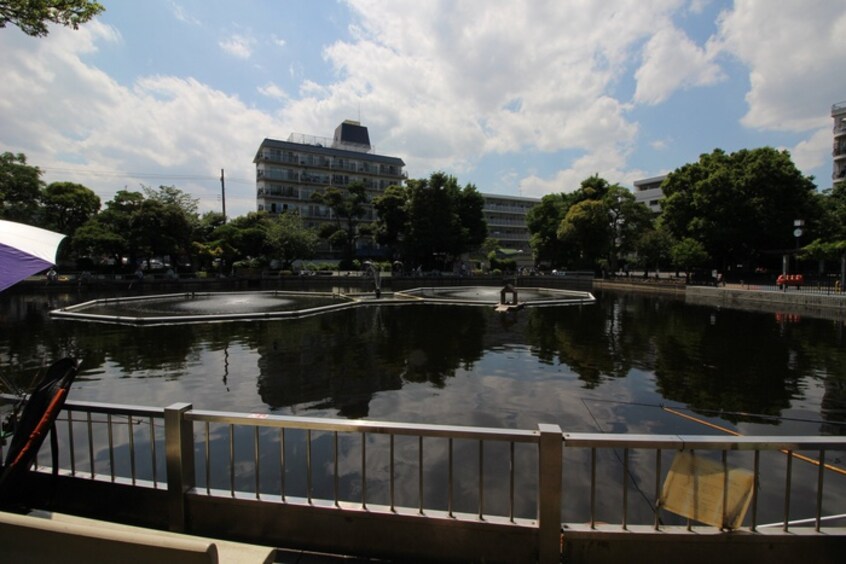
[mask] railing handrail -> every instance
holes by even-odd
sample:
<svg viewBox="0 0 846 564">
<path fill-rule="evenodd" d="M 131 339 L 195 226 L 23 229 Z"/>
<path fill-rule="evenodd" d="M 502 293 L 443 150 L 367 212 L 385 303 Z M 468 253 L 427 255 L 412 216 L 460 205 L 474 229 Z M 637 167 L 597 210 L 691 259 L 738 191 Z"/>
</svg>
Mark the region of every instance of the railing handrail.
<svg viewBox="0 0 846 564">
<path fill-rule="evenodd" d="M 515 429 L 498 429 L 478 427 L 362 420 L 353 421 L 341 419 L 260 414 L 249 414 L 195 409 L 187 412 L 184 416 L 190 421 L 244 425 L 262 427 L 279 427 L 331 432 L 366 433 L 402 435 L 464 439 L 496 440 L 525 443 L 538 442 L 539 432 Z"/>
<path fill-rule="evenodd" d="M 563 438 L 565 447 L 598 448 L 621 448 L 670 449 L 685 450 L 689 449 L 708 450 L 815 450 L 833 448 L 846 448 L 846 436 L 737 436 L 715 435 L 669 435 L 631 434 L 564 433 Z"/>
<path fill-rule="evenodd" d="M 636 490 L 661 499 L 661 478 L 669 471 L 661 450 L 722 452 L 723 469 L 728 469 L 729 452 L 743 452 L 734 456 L 754 473 L 749 532 L 758 531 L 759 479 L 763 473 L 772 486 L 772 473 L 760 462 L 760 453 L 781 451 L 785 456 L 782 533 L 789 533 L 793 524 L 813 523 L 817 533 L 834 508 L 823 510 L 825 474 L 828 470 L 846 475 L 846 470 L 827 461 L 826 451 L 846 451 L 846 436 L 752 436 L 600 433 L 563 433 L 558 425 L 540 424 L 533 430 L 309 417 L 196 409 L 187 402 L 161 408 L 72 400 L 64 404 L 68 416 L 59 428 L 67 440 L 70 477 L 167 489 L 169 527 L 182 531 L 193 496 L 216 496 L 222 499 L 266 501 L 329 507 L 358 514 L 367 510 L 387 523 L 392 514 L 419 515 L 437 520 L 476 521 L 481 526 L 535 527 L 539 562 L 559 561 L 563 497 L 589 493 L 589 531 L 597 530 L 600 519 L 614 527 L 596 494 L 613 501 L 616 486 L 598 486 L 597 476 L 606 476 L 605 466 L 610 459 L 597 451 L 623 450 L 615 459 L 623 466 L 618 483 L 622 496 L 620 527 L 631 532 L 645 525 L 642 514 L 629 521 L 629 500 Z M 794 472 L 791 465 L 794 458 L 816 464 L 816 508 L 813 520 L 790 521 L 790 501 Z M 525 487 L 536 514 L 530 518 L 515 502 L 516 493 Z M 117 468 L 118 441 L 128 441 L 128 470 Z M 459 468 L 453 440 L 478 441 L 478 446 L 469 445 Z M 289 461 L 286 440 L 304 440 L 305 451 Z M 417 447 L 404 438 L 405 456 L 396 456 L 394 436 L 417 437 Z M 589 487 L 561 489 L 565 481 L 585 476 L 589 472 Z M 470 512 L 457 503 L 456 491 L 474 492 L 464 503 L 476 504 L 478 511 Z M 348 444 L 350 450 L 339 458 L 339 435 L 362 435 Z M 342 494 L 338 483 L 347 475 L 360 486 Z M 424 494 L 424 484 L 447 498 L 432 502 Z M 661 504 L 655 504 L 653 530 L 661 531 Z M 427 468 L 439 467 L 445 476 L 430 482 Z M 228 464 L 214 464 L 213 450 L 225 457 L 228 441 Z M 408 493 L 398 497 L 394 487 L 410 479 Z M 496 483 L 501 488 L 491 504 L 485 491 Z M 268 486 L 265 470 L 275 465 L 280 469 Z M 317 489 L 313 472 L 321 466 L 323 488 Z M 311 449 L 320 440 L 328 450 L 319 456 Z M 390 441 L 369 441 L 365 435 L 389 435 Z M 485 445 L 499 440 L 511 445 L 486 449 Z M 367 489 L 381 482 L 381 491 L 371 496 Z M 535 462 L 521 465 L 530 449 Z M 654 491 L 637 479 L 654 480 Z M 485 462 L 489 455 L 497 456 L 500 464 Z M 434 452 L 435 467 L 427 464 L 429 453 Z M 654 450 L 654 462 L 640 452 Z M 87 412 L 87 417 L 75 418 L 70 412 Z M 583 522 L 569 517 L 566 527 Z M 417 476 L 416 507 L 413 489 L 415 472 Z M 529 444 L 520 450 L 515 452 L 515 443 Z M 229 429 L 209 428 L 214 424 L 227 425 Z M 800 451 L 819 451 L 811 458 Z M 276 427 L 279 433 L 267 433 L 265 429 Z M 143 467 L 145 475 L 138 476 L 137 467 Z M 588 448 L 587 454 L 572 451 Z M 235 431 L 250 426 L 249 432 Z"/>
</svg>

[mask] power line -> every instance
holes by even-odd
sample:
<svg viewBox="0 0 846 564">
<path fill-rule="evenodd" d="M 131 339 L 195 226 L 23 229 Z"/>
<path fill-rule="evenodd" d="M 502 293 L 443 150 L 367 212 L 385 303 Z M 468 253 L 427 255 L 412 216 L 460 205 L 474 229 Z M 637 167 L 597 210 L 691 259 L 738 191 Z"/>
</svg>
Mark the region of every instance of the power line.
<svg viewBox="0 0 846 564">
<path fill-rule="evenodd" d="M 219 181 L 219 177 L 210 175 L 196 174 L 172 174 L 141 172 L 137 172 L 114 170 L 93 170 L 72 168 L 50 167 L 39 167 L 39 169 L 45 172 L 49 172 L 67 174 L 74 174 L 86 176 L 123 178 L 128 177 L 143 179 L 156 179 L 163 180 L 170 179 L 174 180 Z M 227 177 L 227 181 L 244 184 L 254 184 L 252 180 Z"/>
</svg>

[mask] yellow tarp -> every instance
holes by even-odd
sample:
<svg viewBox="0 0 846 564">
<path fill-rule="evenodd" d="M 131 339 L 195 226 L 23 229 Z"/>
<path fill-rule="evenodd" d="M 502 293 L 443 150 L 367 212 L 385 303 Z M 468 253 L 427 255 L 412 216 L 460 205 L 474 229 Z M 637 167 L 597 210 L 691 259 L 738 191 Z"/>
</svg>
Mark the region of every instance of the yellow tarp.
<svg viewBox="0 0 846 564">
<path fill-rule="evenodd" d="M 741 526 L 745 515 L 751 501 L 754 479 L 753 473 L 747 470 L 726 466 L 688 450 L 677 452 L 664 484 L 659 504 L 662 508 L 695 521 L 722 528 L 734 529 Z M 722 510 L 725 499 L 725 511 Z M 726 469 L 729 475 L 726 480 Z"/>
</svg>

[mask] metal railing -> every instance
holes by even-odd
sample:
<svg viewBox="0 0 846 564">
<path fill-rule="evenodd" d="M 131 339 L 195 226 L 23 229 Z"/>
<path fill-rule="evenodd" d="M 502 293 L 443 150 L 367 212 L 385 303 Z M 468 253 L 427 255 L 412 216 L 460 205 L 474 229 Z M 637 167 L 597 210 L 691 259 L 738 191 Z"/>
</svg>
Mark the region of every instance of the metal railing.
<svg viewBox="0 0 846 564">
<path fill-rule="evenodd" d="M 536 431 L 281 416 L 194 410 L 190 404 L 175 404 L 164 409 L 69 401 L 57 426 L 60 442 L 60 468 L 66 476 L 168 491 L 171 526 L 176 531 L 185 526 L 187 496 L 271 504 L 382 515 L 386 519 L 412 515 L 447 523 L 471 522 L 476 527 L 536 528 L 540 561 L 557 561 L 561 531 L 615 531 L 635 534 L 642 531 L 692 530 L 694 523 L 665 510 L 659 503 L 674 453 L 692 451 L 714 459 L 728 477 L 728 468 L 745 468 L 754 475 L 751 506 L 740 528 L 753 533 L 765 528 L 833 534 L 822 524 L 846 519 L 846 470 L 839 465 L 846 451 L 846 437 L 761 437 L 563 433 L 557 425 L 539 425 Z M 49 458 L 42 455 L 35 468 L 49 471 Z M 695 525 L 717 532 L 721 527 Z"/>
<path fill-rule="evenodd" d="M 681 525 L 689 531 L 693 525 L 691 521 L 669 513 L 661 507 L 662 492 L 670 467 L 667 455 L 691 451 L 711 457 L 722 467 L 724 480 L 728 480 L 730 467 L 744 468 L 752 472 L 751 502 L 742 527 L 750 532 L 777 525 L 786 533 L 795 525 L 810 525 L 818 533 L 824 521 L 838 520 L 846 524 L 846 506 L 835 506 L 846 485 L 846 468 L 826 461 L 842 457 L 846 448 L 846 437 L 765 437 L 678 435 L 584 434 L 564 434 L 565 458 L 580 450 L 582 457 L 566 462 L 563 510 L 568 522 L 587 523 L 590 529 L 597 529 L 600 523 L 626 530 L 630 525 L 648 525 L 656 531 Z M 726 520 L 726 501 L 722 499 L 722 522 Z M 833 495 L 828 499 L 825 491 L 830 481 Z M 724 482 L 722 494 L 726 495 L 729 486 Z M 640 501 L 641 508 L 633 508 L 633 502 Z M 762 515 L 766 522 L 776 522 L 765 525 L 760 524 Z M 794 461 L 802 462 L 803 468 L 798 468 Z M 601 486 L 602 500 L 596 494 Z M 616 479 L 607 479 L 616 472 Z M 598 476 L 605 478 L 601 485 Z"/>
<path fill-rule="evenodd" d="M 209 495 L 241 495 L 313 504 L 321 501 L 337 507 L 352 503 L 363 509 L 382 507 L 394 513 L 402 504 L 422 515 L 429 510 L 445 510 L 450 517 L 475 516 L 481 520 L 495 515 L 486 503 L 486 481 L 497 478 L 508 484 L 507 498 L 499 505 L 508 521 L 515 522 L 515 486 L 536 479 L 536 466 L 531 464 L 534 474 L 517 478 L 516 445 L 537 445 L 539 433 L 535 431 L 505 430 L 427 425 L 244 414 L 189 410 L 183 415 L 192 425 L 191 432 L 196 446 L 195 459 L 197 488 Z M 503 465 L 507 472 L 494 472 L 484 454 L 495 443 L 505 444 Z M 472 512 L 458 513 L 457 488 L 465 492 L 474 490 L 475 506 Z M 457 442 L 462 442 L 461 465 L 472 463 L 477 471 L 459 482 Z M 433 459 L 443 458 L 445 483 L 429 483 L 428 477 L 435 473 Z M 405 476 L 400 476 L 400 467 L 412 469 L 416 478 L 414 488 L 408 488 Z M 316 494 L 318 473 L 325 478 L 321 495 Z M 474 461 L 465 453 L 468 442 L 475 445 Z M 238 481 L 236 467 L 246 471 L 250 479 Z M 444 492 L 445 496 L 427 496 L 427 487 Z M 298 491 L 292 493 L 291 476 L 301 482 Z M 385 490 L 383 497 L 369 487 L 375 483 Z M 404 492 L 398 491 L 400 480 L 406 485 Z M 386 437 L 379 445 L 374 437 Z M 531 456 L 537 457 L 537 448 L 532 448 Z M 211 487 L 215 482 L 223 487 Z"/>
</svg>

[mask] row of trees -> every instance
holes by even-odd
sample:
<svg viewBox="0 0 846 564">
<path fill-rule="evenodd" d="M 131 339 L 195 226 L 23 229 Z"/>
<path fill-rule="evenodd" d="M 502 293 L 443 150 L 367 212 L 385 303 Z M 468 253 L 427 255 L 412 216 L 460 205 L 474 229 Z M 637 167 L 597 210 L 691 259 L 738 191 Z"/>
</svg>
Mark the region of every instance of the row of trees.
<svg viewBox="0 0 846 564">
<path fill-rule="evenodd" d="M 102 206 L 99 196 L 81 184 L 59 182 L 46 185 L 40 180 L 41 170 L 27 164 L 25 155 L 5 153 L 0 157 L 0 218 L 31 224 L 69 235 L 59 252 L 65 262 L 77 261 L 85 269 L 102 260 L 133 270 L 138 263 L 169 255 L 174 265 L 205 269 L 247 261 L 253 266 L 263 266 L 275 259 L 286 269 L 296 260 L 315 258 L 322 240 L 343 252 L 340 268 L 353 268 L 357 259 L 376 258 L 403 262 L 411 267 L 443 268 L 445 263 L 480 247 L 488 234 L 482 212 L 483 198 L 472 184 L 460 188 L 455 177 L 434 172 L 428 179 L 410 180 L 406 186 L 392 186 L 372 202 L 379 218 L 371 222 L 368 195 L 363 185 L 356 182 L 345 188 L 328 187 L 314 195 L 313 199 L 331 209 L 333 218 L 319 229 L 308 227 L 297 213 L 272 214 L 252 212 L 228 221 L 218 212 L 198 213 L 197 201 L 174 186 L 144 187 L 139 191 L 122 190 Z M 377 241 L 389 252 L 363 257 L 357 249 L 359 241 Z"/>
<path fill-rule="evenodd" d="M 343 251 L 342 268 L 352 268 L 355 259 L 374 258 L 360 255 L 359 243 L 369 241 L 381 244 L 380 258 L 427 269 L 443 269 L 460 256 L 494 246 L 487 236 L 482 196 L 471 183 L 461 187 L 455 177 L 437 171 L 426 179 L 409 180 L 405 186 L 391 186 L 370 203 L 364 186 L 356 182 L 345 188 L 329 187 L 317 193 L 313 199 L 331 209 L 332 220 L 318 231 L 308 227 L 295 212 L 273 216 L 257 211 L 228 221 L 219 213 L 198 214 L 197 201 L 174 186 L 144 187 L 138 192 L 122 190 L 103 206 L 98 196 L 82 185 L 64 182 L 43 185 L 39 168 L 28 165 L 24 154 L 0 154 L 0 217 L 67 233 L 71 243 L 63 245 L 63 258 L 104 257 L 132 266 L 141 260 L 168 255 L 197 269 L 249 259 L 261 265 L 277 258 L 285 267 L 295 260 L 314 258 L 322 240 Z M 811 178 L 800 174 L 785 151 L 763 148 L 732 153 L 716 150 L 670 173 L 662 185 L 665 198 L 657 218 L 626 189 L 597 176 L 586 178 L 575 192 L 546 195 L 527 217 L 535 261 L 548 266 L 613 272 L 630 265 L 649 270 L 672 267 L 688 271 L 696 266 L 728 272 L 762 266 L 779 269 L 782 254 L 793 252 L 804 259 L 841 260 L 846 252 L 846 184 L 840 183 L 828 190 L 817 191 Z M 804 220 L 803 248 L 792 230 L 795 219 Z M 377 217 L 371 222 L 371 203 Z"/>
<path fill-rule="evenodd" d="M 839 183 L 829 190 L 817 191 L 812 178 L 801 175 L 786 152 L 766 147 L 727 153 L 719 149 L 701 156 L 698 162 L 687 164 L 669 174 L 662 185 L 664 197 L 659 216 L 653 216 L 645 205 L 636 203 L 630 191 L 596 176 L 586 179 L 574 193 L 545 195 L 540 205 L 530 211 L 528 218 L 532 247 L 537 260 L 546 264 L 615 272 L 623 263 L 645 270 L 673 267 L 687 271 L 700 267 L 728 272 L 736 269 L 749 270 L 758 267 L 779 268 L 782 255 L 796 252 L 799 242 L 809 243 L 797 252 L 798 257 L 824 260 L 840 260 L 846 251 L 846 185 Z M 794 234 L 794 222 L 797 218 L 805 222 L 801 240 Z"/>
</svg>

